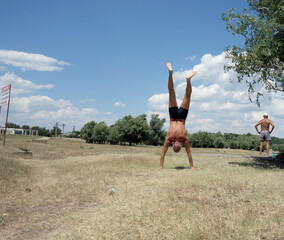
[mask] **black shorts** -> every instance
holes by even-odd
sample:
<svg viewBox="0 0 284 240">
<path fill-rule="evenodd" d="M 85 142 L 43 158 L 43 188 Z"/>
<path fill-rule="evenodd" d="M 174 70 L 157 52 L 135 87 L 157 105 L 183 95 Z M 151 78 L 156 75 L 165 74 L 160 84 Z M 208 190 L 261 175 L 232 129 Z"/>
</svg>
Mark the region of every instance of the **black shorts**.
<svg viewBox="0 0 284 240">
<path fill-rule="evenodd" d="M 186 120 L 188 114 L 188 110 L 180 107 L 181 108 L 176 107 L 172 107 L 168 109 L 170 110 L 169 111 L 170 119 L 181 119 Z"/>
</svg>

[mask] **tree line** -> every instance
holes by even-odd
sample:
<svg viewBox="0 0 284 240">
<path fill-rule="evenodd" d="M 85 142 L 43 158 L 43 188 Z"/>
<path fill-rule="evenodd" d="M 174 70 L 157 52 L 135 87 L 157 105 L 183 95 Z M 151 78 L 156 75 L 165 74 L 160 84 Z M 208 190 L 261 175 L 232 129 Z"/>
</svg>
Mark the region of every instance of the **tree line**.
<svg viewBox="0 0 284 240">
<path fill-rule="evenodd" d="M 200 131 L 189 136 L 189 141 L 191 142 L 191 146 L 193 147 L 208 148 L 229 148 L 234 149 L 255 150 L 259 150 L 259 137 L 255 135 L 249 134 L 250 133 L 241 135 L 230 133 L 225 133 L 223 134 L 220 132 L 215 133 L 205 132 Z"/>
<path fill-rule="evenodd" d="M 136 144 L 157 145 L 163 145 L 167 134 L 168 133 L 162 129 L 166 119 L 160 119 L 158 114 L 152 115 L 149 124 L 147 122 L 145 113 L 135 118 L 131 116 L 126 116 L 109 127 L 103 122 L 96 123 L 95 121 L 87 122 L 81 130 L 80 136 L 89 143 L 97 143 L 102 144 L 106 143 L 115 144 L 127 144 L 132 145 Z M 250 133 L 241 135 L 232 133 L 226 133 L 222 134 L 221 132 L 214 133 L 199 131 L 198 133 L 188 134 L 188 136 L 191 147 L 202 148 L 229 148 L 234 149 L 255 150 L 259 151 L 259 136 L 251 134 Z M 271 148 L 276 151 L 284 152 L 284 140 L 276 137 L 272 137 Z M 264 151 L 265 149 L 265 143 L 264 145 Z"/>
<path fill-rule="evenodd" d="M 148 124 L 146 113 L 133 118 L 130 114 L 115 122 L 115 124 L 109 126 L 104 122 L 100 122 L 90 121 L 85 124 L 80 131 L 73 132 L 65 137 L 82 138 L 88 143 L 106 144 L 135 145 L 149 145 L 160 146 L 164 144 L 167 133 L 164 129 L 165 118 L 160 119 L 158 114 L 152 114 Z M 188 134 L 188 136 L 191 147 L 200 148 L 225 148 L 251 150 L 255 150 L 259 151 L 259 136 L 248 133 L 249 134 L 220 133 L 222 132 L 213 133 L 209 132 L 199 131 L 198 133 Z M 27 125 L 20 126 L 12 123 L 8 123 L 8 127 L 13 128 L 20 128 L 25 129 L 38 130 L 38 135 L 50 137 L 55 136 L 55 127 L 50 130 L 36 126 L 31 128 Z M 276 137 L 271 137 L 271 148 L 275 151 L 284 152 L 284 139 Z M 61 135 L 61 129 L 57 127 L 57 134 Z"/>
<path fill-rule="evenodd" d="M 86 140 L 86 142 L 91 143 L 97 143 L 101 144 L 105 143 L 116 144 L 129 144 L 130 146 L 136 144 L 157 145 L 161 145 L 164 143 L 167 133 L 163 128 L 165 122 L 165 118 L 160 119 L 158 114 L 153 114 L 148 125 L 146 113 L 141 115 L 135 118 L 130 115 L 126 116 L 119 120 L 114 124 L 108 127 L 105 122 L 101 122 L 97 123 L 94 121 L 89 122 L 84 125 L 80 132 L 82 138 Z"/>
</svg>

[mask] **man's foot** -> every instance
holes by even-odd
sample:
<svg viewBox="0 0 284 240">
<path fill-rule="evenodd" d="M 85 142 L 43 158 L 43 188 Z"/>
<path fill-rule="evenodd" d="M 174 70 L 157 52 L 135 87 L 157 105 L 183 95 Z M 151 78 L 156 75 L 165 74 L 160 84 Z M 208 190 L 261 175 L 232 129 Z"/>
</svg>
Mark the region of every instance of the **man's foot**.
<svg viewBox="0 0 284 240">
<path fill-rule="evenodd" d="M 167 63 L 167 67 L 169 71 L 169 72 L 173 72 L 173 70 L 172 66 L 170 62 Z"/>
<path fill-rule="evenodd" d="M 190 73 L 186 78 L 187 80 L 192 78 L 196 73 L 196 71 L 191 71 Z"/>
<path fill-rule="evenodd" d="M 164 167 L 160 167 L 155 170 L 162 170 L 163 168 Z"/>
<path fill-rule="evenodd" d="M 190 166 L 190 170 L 199 170 L 199 168 L 191 167 Z"/>
</svg>

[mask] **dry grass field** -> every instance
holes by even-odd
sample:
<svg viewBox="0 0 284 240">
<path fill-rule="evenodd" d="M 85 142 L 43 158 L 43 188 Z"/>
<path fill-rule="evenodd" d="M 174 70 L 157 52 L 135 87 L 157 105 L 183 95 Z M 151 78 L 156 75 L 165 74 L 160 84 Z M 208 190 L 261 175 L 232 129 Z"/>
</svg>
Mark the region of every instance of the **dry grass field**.
<svg viewBox="0 0 284 240">
<path fill-rule="evenodd" d="M 225 239 L 256 240 L 284 239 L 284 176 L 283 163 L 256 158 L 258 152 L 226 149 L 192 149 L 194 164 L 200 169 L 196 171 L 189 170 L 185 151 L 175 155 L 170 148 L 165 160 L 165 169 L 161 171 L 157 170 L 162 147 L 136 147 L 88 144 L 79 140 L 57 139 L 41 140 L 37 137 L 21 136 L 8 136 L 5 148 L 0 145 L 0 239 L 7 239 L 174 239 Z M 28 154 L 18 148 L 29 150 Z M 107 191 L 113 187 L 116 191 Z"/>
</svg>

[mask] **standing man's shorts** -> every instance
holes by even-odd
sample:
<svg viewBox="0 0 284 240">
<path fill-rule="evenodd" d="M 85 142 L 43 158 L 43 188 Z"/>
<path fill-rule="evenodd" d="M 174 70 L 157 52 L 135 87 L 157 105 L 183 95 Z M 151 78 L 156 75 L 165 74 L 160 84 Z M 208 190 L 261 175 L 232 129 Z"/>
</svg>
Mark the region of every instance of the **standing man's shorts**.
<svg viewBox="0 0 284 240">
<path fill-rule="evenodd" d="M 259 138 L 261 142 L 262 141 L 269 141 L 270 139 L 270 135 L 269 131 L 261 131 L 260 134 Z"/>
<path fill-rule="evenodd" d="M 169 111 L 170 119 L 181 119 L 186 120 L 188 113 L 188 109 L 186 109 L 179 107 L 181 108 L 176 107 L 173 107 L 169 108 Z"/>
</svg>

